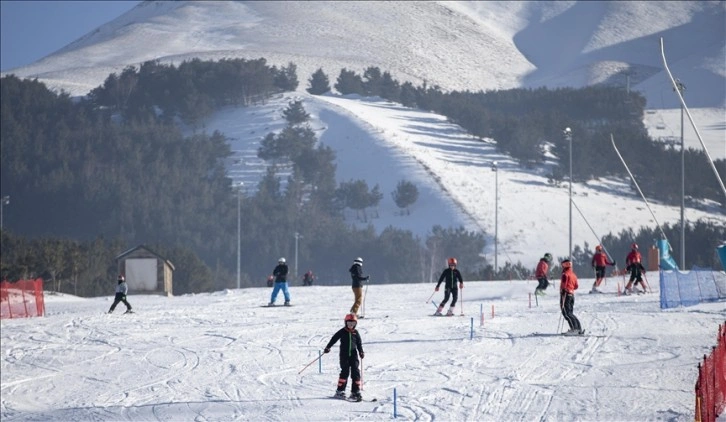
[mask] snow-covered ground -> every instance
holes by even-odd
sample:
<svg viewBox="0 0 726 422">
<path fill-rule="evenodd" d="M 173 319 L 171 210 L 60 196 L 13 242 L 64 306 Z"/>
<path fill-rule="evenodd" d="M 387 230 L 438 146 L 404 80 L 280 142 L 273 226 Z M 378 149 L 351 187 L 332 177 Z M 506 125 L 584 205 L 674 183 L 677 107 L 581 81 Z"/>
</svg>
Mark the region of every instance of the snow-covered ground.
<svg viewBox="0 0 726 422">
<path fill-rule="evenodd" d="M 694 417 L 694 389 L 699 361 L 716 345 L 717 326 L 726 322 L 723 302 L 662 311 L 659 307 L 657 275 L 648 273 L 655 293 L 623 297 L 616 295 L 619 278 L 608 279 L 601 295 L 586 295 L 593 280 L 582 278 L 574 309 L 587 333 L 584 337 L 559 336 L 560 315 L 556 288 L 550 287 L 538 307 L 529 297 L 536 281 L 466 282 L 454 317 L 431 317 L 435 305 L 425 302 L 434 291 L 434 284 L 369 285 L 364 308 L 366 317 L 358 324 L 366 354 L 363 365 L 363 396 L 376 402 L 350 403 L 331 399 L 338 377 L 338 348 L 316 360 L 333 333 L 340 328 L 353 300 L 349 286 L 291 287 L 293 307 L 262 308 L 269 301 L 270 289 L 260 288 L 171 297 L 129 295 L 135 314 L 123 315 L 123 304 L 111 315 L 105 314 L 113 297 L 84 298 L 46 295 L 46 317 L 2 321 L 0 348 L 0 417 L 4 422 L 92 420 L 119 421 L 294 421 L 393 420 L 435 421 L 691 421 Z M 376 277 L 375 267 L 365 266 L 364 272 Z M 443 289 L 432 300 L 442 301 Z M 337 263 L 344 272 L 349 263 Z"/>
</svg>

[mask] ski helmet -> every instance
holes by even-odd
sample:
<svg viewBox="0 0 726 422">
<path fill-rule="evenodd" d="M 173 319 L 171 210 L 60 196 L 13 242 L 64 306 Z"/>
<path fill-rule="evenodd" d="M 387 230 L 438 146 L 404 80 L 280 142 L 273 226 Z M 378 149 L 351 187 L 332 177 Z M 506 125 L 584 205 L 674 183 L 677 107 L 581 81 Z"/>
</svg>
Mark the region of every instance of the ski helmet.
<svg viewBox="0 0 726 422">
<path fill-rule="evenodd" d="M 632 242 L 631 249 L 636 250 L 638 250 L 638 246 L 637 243 L 633 243 Z"/>
<path fill-rule="evenodd" d="M 570 260 L 566 259 L 567 260 L 562 261 L 561 266 L 563 270 L 568 269 L 570 269 L 572 266 L 572 264 Z"/>
<path fill-rule="evenodd" d="M 597 245 L 595 248 L 596 251 L 599 252 L 603 250 L 601 249 L 603 249 L 601 245 Z"/>
<path fill-rule="evenodd" d="M 279 264 L 283 264 L 286 263 L 286 259 L 284 257 L 280 257 L 282 258 L 279 258 L 278 262 Z"/>
<path fill-rule="evenodd" d="M 355 257 L 354 264 L 358 264 L 362 265 L 363 263 L 363 259 L 361 257 L 357 257 L 356 259 Z"/>
<path fill-rule="evenodd" d="M 448 266 L 456 266 L 457 264 L 457 259 L 453 257 L 449 258 L 448 259 Z"/>
<path fill-rule="evenodd" d="M 346 327 L 348 326 L 348 323 L 352 321 L 354 323 L 353 325 L 353 329 L 357 324 L 357 317 L 355 314 L 351 313 L 349 314 L 347 314 L 344 319 Z"/>
<path fill-rule="evenodd" d="M 545 253 L 544 255 L 544 259 L 549 262 L 553 261 L 552 260 L 552 255 L 549 253 Z"/>
</svg>

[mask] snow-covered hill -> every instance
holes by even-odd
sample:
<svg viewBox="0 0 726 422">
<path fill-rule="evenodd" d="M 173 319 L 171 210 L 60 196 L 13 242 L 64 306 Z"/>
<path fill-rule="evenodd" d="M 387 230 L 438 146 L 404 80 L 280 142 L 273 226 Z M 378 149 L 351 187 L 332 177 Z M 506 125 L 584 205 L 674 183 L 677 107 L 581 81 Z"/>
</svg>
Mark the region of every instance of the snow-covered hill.
<svg viewBox="0 0 726 422">
<path fill-rule="evenodd" d="M 644 92 L 650 108 L 674 108 L 680 106 L 663 71 L 658 38 L 664 37 L 671 70 L 686 83 L 691 107 L 726 107 L 726 58 L 726 3 L 717 1 L 629 2 L 558 1 L 530 2 L 340 2 L 146 1 L 118 18 L 34 64 L 10 71 L 21 77 L 36 77 L 49 85 L 80 96 L 102 83 L 108 74 L 148 60 L 177 63 L 191 58 L 218 59 L 226 57 L 263 58 L 274 64 L 296 63 L 303 81 L 319 67 L 334 76 L 344 67 L 359 72 L 371 65 L 390 71 L 396 79 L 441 86 L 444 90 L 484 90 L 546 86 L 580 86 L 605 82 Z"/>
</svg>

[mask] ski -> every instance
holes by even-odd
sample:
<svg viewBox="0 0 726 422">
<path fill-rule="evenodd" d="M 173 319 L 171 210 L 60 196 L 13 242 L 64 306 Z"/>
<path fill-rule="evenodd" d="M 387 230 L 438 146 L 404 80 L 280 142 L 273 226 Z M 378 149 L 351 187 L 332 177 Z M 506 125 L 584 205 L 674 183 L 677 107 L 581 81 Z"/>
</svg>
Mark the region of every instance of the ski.
<svg viewBox="0 0 726 422">
<path fill-rule="evenodd" d="M 125 314 L 131 314 L 136 313 L 132 310 L 127 310 L 127 311 L 123 313 Z"/>
<path fill-rule="evenodd" d="M 280 308 L 291 307 L 294 305 L 271 305 L 267 304 L 269 305 L 261 305 L 262 308 L 275 308 L 279 307 Z"/>
<path fill-rule="evenodd" d="M 572 336 L 574 337 L 583 336 L 585 335 L 585 331 L 584 329 L 580 331 L 582 332 L 576 333 L 564 332 L 560 333 L 564 336 Z"/>
<path fill-rule="evenodd" d="M 377 398 L 367 399 L 357 399 L 349 397 L 343 397 L 333 396 L 330 398 L 337 400 L 345 401 L 350 402 L 377 402 Z"/>
</svg>

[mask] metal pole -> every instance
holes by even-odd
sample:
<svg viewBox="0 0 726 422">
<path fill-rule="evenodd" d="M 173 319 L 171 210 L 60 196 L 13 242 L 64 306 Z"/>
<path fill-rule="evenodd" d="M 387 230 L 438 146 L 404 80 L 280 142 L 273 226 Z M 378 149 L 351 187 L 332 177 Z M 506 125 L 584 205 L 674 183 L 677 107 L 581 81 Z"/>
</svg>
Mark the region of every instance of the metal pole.
<svg viewBox="0 0 726 422">
<path fill-rule="evenodd" d="M 239 188 L 237 194 L 237 247 L 237 280 L 236 278 L 237 285 L 237 289 L 240 289 L 240 279 L 241 257 L 241 196 Z"/>
<path fill-rule="evenodd" d="M 573 182 L 572 169 L 572 135 L 570 127 L 565 128 L 565 136 L 569 142 L 569 253 L 568 253 L 570 261 L 572 260 L 572 186 Z"/>
<path fill-rule="evenodd" d="M 492 171 L 495 172 L 495 227 L 494 246 L 495 248 L 494 253 L 495 257 L 494 268 L 495 274 L 498 270 L 498 167 L 496 161 L 492 163 Z"/>
<path fill-rule="evenodd" d="M 300 236 L 298 232 L 295 232 L 294 236 L 295 238 L 295 260 L 294 273 L 293 278 L 295 279 L 297 278 L 298 268 L 298 240 Z"/>
<path fill-rule="evenodd" d="M 684 133 L 684 111 L 683 106 L 681 103 L 680 112 L 680 130 L 681 152 L 681 192 L 682 190 L 681 201 L 680 215 L 681 221 L 681 268 L 686 269 L 685 258 L 685 156 Z M 680 80 L 676 79 L 678 91 L 682 94 L 685 89 L 684 85 Z"/>
</svg>

